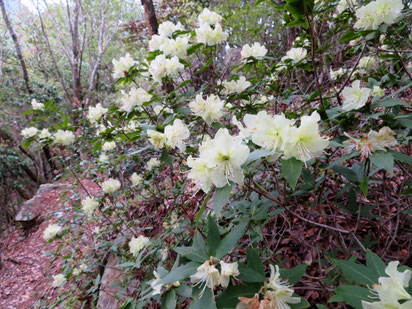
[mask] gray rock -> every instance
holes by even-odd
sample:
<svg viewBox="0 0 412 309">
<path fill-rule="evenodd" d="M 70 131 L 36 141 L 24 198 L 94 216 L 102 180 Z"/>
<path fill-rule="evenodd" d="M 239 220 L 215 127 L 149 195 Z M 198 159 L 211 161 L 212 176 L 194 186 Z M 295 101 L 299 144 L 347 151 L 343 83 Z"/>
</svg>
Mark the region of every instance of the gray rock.
<svg viewBox="0 0 412 309">
<path fill-rule="evenodd" d="M 24 202 L 19 211 L 15 217 L 15 222 L 21 223 L 24 229 L 29 228 L 34 225 L 36 220 L 41 214 L 42 207 L 41 203 L 41 199 L 44 194 L 54 191 L 58 191 L 68 187 L 68 184 L 54 184 L 50 183 L 48 184 L 42 184 L 36 193 L 31 199 Z"/>
<path fill-rule="evenodd" d="M 116 309 L 121 306 L 126 299 L 117 297 L 121 289 L 120 283 L 124 280 L 124 275 L 122 269 L 116 267 L 118 260 L 117 256 L 111 253 L 108 258 L 107 264 L 106 264 L 101 283 L 99 297 L 97 305 L 97 309 Z"/>
</svg>

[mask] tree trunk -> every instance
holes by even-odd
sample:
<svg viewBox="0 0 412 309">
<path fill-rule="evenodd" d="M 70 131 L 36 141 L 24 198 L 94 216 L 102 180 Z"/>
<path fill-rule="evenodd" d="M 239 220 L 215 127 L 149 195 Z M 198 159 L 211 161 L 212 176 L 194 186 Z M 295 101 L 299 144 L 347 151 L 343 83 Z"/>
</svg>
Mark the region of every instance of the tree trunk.
<svg viewBox="0 0 412 309">
<path fill-rule="evenodd" d="M 153 2 L 152 0 L 141 0 L 143 7 L 144 5 L 145 18 L 146 24 L 148 28 L 150 37 L 158 33 L 158 23 L 155 12 Z"/>
<path fill-rule="evenodd" d="M 30 87 L 29 82 L 29 78 L 27 68 L 23 57 L 22 54 L 19 42 L 18 42 L 17 38 L 7 14 L 3 0 L 0 0 L 0 5 L 4 21 L 14 43 L 18 59 L 22 68 L 23 74 L 24 79 L 26 88 L 29 94 L 33 94 L 33 90 Z"/>
</svg>

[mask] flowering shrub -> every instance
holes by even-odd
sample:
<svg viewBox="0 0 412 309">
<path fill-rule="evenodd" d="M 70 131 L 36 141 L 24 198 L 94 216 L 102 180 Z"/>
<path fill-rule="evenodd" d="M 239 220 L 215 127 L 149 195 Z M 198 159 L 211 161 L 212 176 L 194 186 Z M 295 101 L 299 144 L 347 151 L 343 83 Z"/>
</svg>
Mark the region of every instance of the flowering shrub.
<svg viewBox="0 0 412 309">
<path fill-rule="evenodd" d="M 285 11 L 285 26 L 301 27 L 300 35 L 283 55 L 273 55 L 267 47 L 257 42 L 242 46 L 239 60 L 226 67 L 222 63 L 222 56 L 230 39 L 222 16 L 207 9 L 201 12 L 194 27 L 168 21 L 161 23 L 157 34 L 151 37 L 145 59 L 139 61 L 129 54 L 113 61 L 113 77 L 118 79 L 119 102 L 109 107 L 91 106 L 81 115 L 90 121 L 77 131 L 68 122 L 48 132 L 31 127 L 22 131 L 27 147 L 32 142 L 55 145 L 77 152 L 77 144 L 89 145 L 90 161 L 80 155 L 76 158 L 84 177 L 94 178 L 103 192 L 78 198 L 79 218 L 105 228 L 99 237 L 97 258 L 114 253 L 124 274 L 124 287 L 133 288 L 121 308 L 140 308 L 158 302 L 165 308 L 188 305 L 192 308 L 302 308 L 311 306 L 299 284 L 312 260 L 290 267 L 278 268 L 283 262 L 277 249 L 266 236 L 267 228 L 276 228 L 277 218 L 285 218 L 285 224 L 293 224 L 296 217 L 329 234 L 331 238 L 340 237 L 344 247 L 348 241 L 358 243 L 357 255 L 366 255 L 367 266 L 341 259 L 349 256 L 352 249 L 345 248 L 344 255 L 329 251 L 319 262 L 319 268 L 333 262 L 336 279 L 330 279 L 336 289 L 329 302 L 345 302 L 355 308 L 407 308 L 410 304 L 409 283 L 410 271 L 396 272 L 396 262 L 391 262 L 386 270 L 389 279 L 382 278 L 382 261 L 368 249 L 373 244 L 362 243 L 357 236 L 358 222 L 354 232 L 333 221 L 335 211 L 349 220 L 373 216 L 367 200 L 369 188 L 382 179 L 403 171 L 394 170 L 395 161 L 402 169 L 412 161 L 399 148 L 409 140 L 410 120 L 404 117 L 410 106 L 395 96 L 395 75 L 403 89 L 411 85 L 403 58 L 397 62 L 397 74 L 367 76 L 389 58 L 374 61 L 373 49 L 381 34 L 392 35 L 392 25 L 403 24 L 404 7 L 401 1 L 373 1 L 364 6 L 348 1 L 289 1 L 276 9 Z M 329 31 L 335 36 L 334 27 L 343 27 L 340 41 L 358 40 L 348 47 L 357 63 L 348 62 L 348 66 L 326 70 L 324 85 L 317 73 L 316 39 L 312 28 L 323 11 L 329 14 Z M 68 261 L 62 275 L 54 278 L 53 286 L 58 287 L 76 281 L 86 267 L 74 266 Z M 298 86 L 293 88 L 284 80 L 297 78 L 299 72 L 309 72 L 313 82 L 305 86 L 314 90 L 310 94 Z M 340 285 L 341 280 L 361 285 L 379 282 L 374 288 L 379 297 L 374 303 L 359 286 Z M 304 201 L 317 212 L 314 218 L 304 218 L 293 205 Z M 60 233 L 60 226 L 50 226 L 44 236 L 48 241 Z M 335 198 L 330 181 L 341 187 Z M 150 216 L 162 218 L 154 223 L 146 221 Z M 151 210 L 139 212 L 146 205 L 154 205 Z M 350 20 L 355 31 L 343 26 Z M 100 275 L 91 285 L 99 286 Z M 369 45 L 371 56 L 363 56 Z M 86 293 L 93 294 L 97 289 L 90 288 Z M 36 103 L 36 110 L 44 107 Z"/>
</svg>

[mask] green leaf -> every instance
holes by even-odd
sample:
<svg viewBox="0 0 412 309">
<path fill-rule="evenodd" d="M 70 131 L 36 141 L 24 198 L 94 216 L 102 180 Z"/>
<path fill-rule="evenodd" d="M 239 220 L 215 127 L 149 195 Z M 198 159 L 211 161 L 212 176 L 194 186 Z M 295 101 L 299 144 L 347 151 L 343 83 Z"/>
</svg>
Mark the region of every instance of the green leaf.
<svg viewBox="0 0 412 309">
<path fill-rule="evenodd" d="M 376 283 L 378 278 L 376 274 L 371 270 L 364 266 L 351 261 L 349 261 L 334 259 L 334 263 L 341 269 L 346 280 L 351 281 L 363 285 L 368 285 L 372 286 L 375 282 Z"/>
<path fill-rule="evenodd" d="M 340 165 L 345 162 L 345 161 L 357 156 L 360 154 L 358 151 L 354 151 L 349 154 L 341 156 L 340 158 L 334 161 L 325 168 L 326 169 L 330 169 L 335 166 L 338 165 Z"/>
<path fill-rule="evenodd" d="M 165 294 L 162 299 L 162 308 L 170 309 L 174 309 L 176 306 L 176 294 L 174 290 L 173 289 L 165 293 Z"/>
<path fill-rule="evenodd" d="M 193 239 L 193 247 L 197 247 L 198 248 L 202 251 L 203 251 L 206 256 L 207 254 L 207 248 L 204 241 L 203 237 L 199 231 L 196 231 L 194 236 Z"/>
<path fill-rule="evenodd" d="M 238 277 L 236 277 L 240 280 L 244 282 L 250 282 L 254 283 L 255 282 L 259 282 L 263 283 L 266 279 L 266 277 L 260 273 L 242 264 L 238 264 L 239 271 L 240 273 Z"/>
<path fill-rule="evenodd" d="M 392 154 L 390 153 L 386 153 L 383 151 L 377 151 L 369 157 L 370 160 L 372 164 L 373 164 L 380 169 L 384 169 L 390 173 L 392 176 L 393 172 L 394 162 L 394 158 Z"/>
<path fill-rule="evenodd" d="M 192 296 L 192 287 L 189 285 L 183 285 L 175 289 L 176 293 L 177 294 L 184 297 L 188 298 Z"/>
<path fill-rule="evenodd" d="M 356 309 L 363 309 L 362 300 L 371 301 L 371 299 L 367 297 L 370 293 L 369 289 L 363 287 L 351 285 L 341 285 L 336 288 L 335 291 L 336 294 L 328 301 L 331 302 L 339 302 L 344 301 L 348 304 Z"/>
<path fill-rule="evenodd" d="M 181 266 L 174 269 L 159 282 L 159 284 L 167 284 L 182 280 L 187 278 L 191 275 L 195 273 L 200 265 L 200 263 L 194 262 L 190 262 L 186 264 Z"/>
<path fill-rule="evenodd" d="M 216 251 L 216 257 L 219 259 L 223 258 L 228 252 L 231 252 L 239 240 L 243 235 L 248 224 L 248 221 L 242 221 L 228 233 L 221 242 L 219 246 Z"/>
<path fill-rule="evenodd" d="M 319 309 L 328 309 L 328 307 L 322 304 L 316 304 L 316 307 Z"/>
<path fill-rule="evenodd" d="M 230 286 L 223 291 L 223 293 L 219 294 L 216 298 L 216 303 L 219 308 L 235 308 L 239 301 L 238 297 L 243 297 L 250 298 L 260 291 L 261 284 L 249 284 L 234 286 Z"/>
<path fill-rule="evenodd" d="M 211 289 L 206 287 L 205 291 L 204 292 L 201 296 L 199 288 L 193 288 L 192 290 L 192 294 L 193 300 L 190 304 L 189 308 L 192 309 L 215 309 L 216 307 L 215 302 L 213 298 L 213 294 L 211 290 Z"/>
<path fill-rule="evenodd" d="M 247 248 L 246 253 L 247 259 L 247 263 L 248 267 L 263 275 L 264 276 L 265 274 L 264 267 L 259 255 L 260 250 L 257 249 Z"/>
<path fill-rule="evenodd" d="M 377 277 L 387 276 L 385 273 L 386 264 L 382 261 L 380 257 L 370 250 L 368 249 L 366 253 L 366 262 L 368 269 L 370 269 L 374 271 L 376 273 Z"/>
<path fill-rule="evenodd" d="M 208 252 L 209 256 L 214 256 L 216 255 L 216 251 L 219 246 L 221 243 L 219 228 L 215 220 L 212 216 L 209 215 L 208 220 L 208 229 L 207 238 Z"/>
<path fill-rule="evenodd" d="M 173 158 L 170 156 L 169 156 L 166 148 L 163 148 L 162 153 L 160 159 L 160 161 L 165 163 L 169 165 L 170 166 L 174 165 L 173 164 Z"/>
<path fill-rule="evenodd" d="M 216 215 L 218 218 L 221 210 L 226 204 L 230 195 L 232 189 L 232 185 L 226 185 L 225 187 L 216 189 L 213 199 L 213 209 Z"/>
<path fill-rule="evenodd" d="M 358 36 L 359 38 L 359 34 L 360 33 L 351 31 L 349 32 L 348 32 L 339 38 L 338 43 L 339 41 L 339 43 L 353 40 L 357 38 Z"/>
<path fill-rule="evenodd" d="M 293 294 L 294 297 L 298 297 L 300 296 L 300 302 L 296 304 L 290 304 L 291 309 L 304 308 L 310 307 L 310 305 L 308 301 L 307 300 L 299 295 L 295 294 Z"/>
<path fill-rule="evenodd" d="M 287 279 L 289 282 L 289 283 L 293 285 L 299 282 L 300 278 L 301 279 L 305 272 L 308 265 L 304 263 L 305 264 L 301 264 L 295 267 L 290 269 L 284 268 L 280 268 L 279 270 L 281 275 L 283 279 Z"/>
<path fill-rule="evenodd" d="M 401 106 L 410 107 L 410 104 L 409 104 L 402 100 L 397 98 L 386 98 L 388 99 L 384 99 L 372 105 L 373 108 L 378 107 L 386 107 Z"/>
<path fill-rule="evenodd" d="M 389 150 L 388 152 L 393 155 L 394 159 L 398 161 L 400 161 L 406 163 L 410 165 L 412 165 L 412 157 L 405 154 L 404 153 L 392 150 Z"/>
<path fill-rule="evenodd" d="M 360 181 L 356 173 L 351 169 L 341 166 L 337 165 L 339 166 L 335 166 L 331 169 L 333 170 L 337 173 L 342 175 L 343 176 L 348 180 L 352 182 L 357 184 L 361 182 Z"/>
<path fill-rule="evenodd" d="M 196 226 L 199 220 L 202 216 L 205 210 L 206 205 L 211 197 L 211 193 L 209 192 L 204 201 L 202 204 L 202 205 L 197 215 L 196 216 L 195 220 L 196 224 Z"/>
<path fill-rule="evenodd" d="M 292 190 L 295 190 L 297 182 L 301 173 L 303 165 L 303 162 L 295 158 L 291 158 L 287 160 L 281 160 L 282 172 L 283 175 L 286 179 L 289 184 L 292 188 Z"/>
<path fill-rule="evenodd" d="M 208 255 L 199 248 L 191 246 L 190 247 L 180 246 L 182 247 L 177 247 L 173 249 L 174 251 L 183 256 L 193 261 L 202 263 L 206 261 L 209 258 Z"/>
<path fill-rule="evenodd" d="M 274 152 L 269 151 L 265 149 L 259 149 L 250 153 L 247 159 L 243 165 L 246 165 L 263 157 L 265 157 L 274 154 Z"/>
</svg>

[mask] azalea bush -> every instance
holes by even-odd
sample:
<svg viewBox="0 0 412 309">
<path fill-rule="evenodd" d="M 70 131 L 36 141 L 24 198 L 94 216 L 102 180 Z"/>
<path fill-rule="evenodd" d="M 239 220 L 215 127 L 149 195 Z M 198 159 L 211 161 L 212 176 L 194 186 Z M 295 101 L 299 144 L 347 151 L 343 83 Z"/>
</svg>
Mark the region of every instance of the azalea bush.
<svg viewBox="0 0 412 309">
<path fill-rule="evenodd" d="M 284 50 L 273 49 L 261 42 L 250 42 L 240 47 L 238 57 L 226 63 L 225 58 L 233 47 L 224 16 L 206 8 L 197 16 L 196 25 L 165 20 L 151 38 L 144 56 L 125 55 L 113 60 L 113 77 L 117 79 L 118 101 L 110 106 L 99 104 L 78 111 L 50 129 L 27 128 L 22 131 L 26 147 L 52 146 L 60 151 L 55 161 L 65 165 L 84 193 L 71 195 L 72 213 L 45 231 L 44 239 L 76 242 L 84 237 L 73 226 L 95 225 L 92 253 L 85 253 L 62 246 L 53 253 L 64 257 L 62 273 L 54 277 L 53 285 L 61 290 L 61 297 L 51 305 L 79 307 L 97 301 L 101 275 L 95 265 L 114 255 L 123 275 L 117 297 L 124 303 L 120 308 L 164 307 L 225 308 L 325 308 L 350 306 L 356 308 L 411 308 L 410 269 L 397 269 L 399 263 L 388 254 L 389 250 L 402 251 L 404 262 L 410 257 L 410 240 L 405 229 L 410 228 L 410 171 L 410 99 L 403 100 L 412 84 L 409 54 L 401 51 L 411 49 L 402 37 L 410 34 L 411 11 L 405 2 L 380 0 L 363 3 L 352 1 L 288 1 L 282 5 L 257 0 L 255 6 L 265 5 L 282 17 L 283 31 L 294 30 L 294 42 Z M 375 192 L 389 192 L 390 180 L 396 185 L 397 200 L 389 207 Z M 82 179 L 92 179 L 100 188 L 96 194 L 82 186 Z M 39 102 L 33 102 L 34 114 L 46 107 Z M 318 243 L 305 244 L 314 234 Z M 394 234 L 388 225 L 397 222 Z"/>
</svg>

